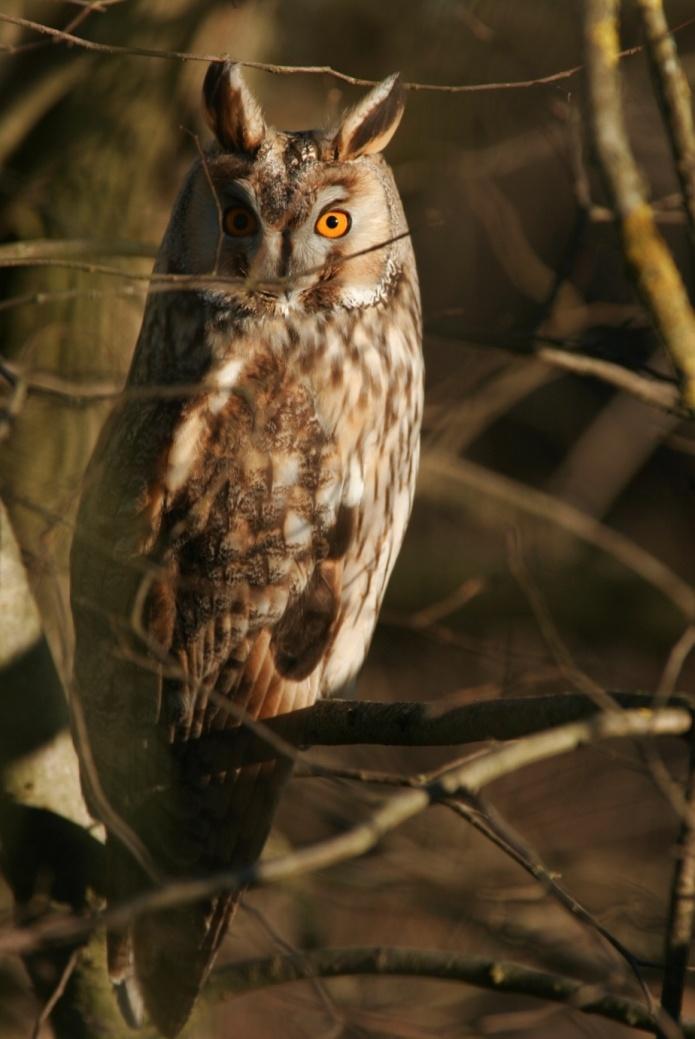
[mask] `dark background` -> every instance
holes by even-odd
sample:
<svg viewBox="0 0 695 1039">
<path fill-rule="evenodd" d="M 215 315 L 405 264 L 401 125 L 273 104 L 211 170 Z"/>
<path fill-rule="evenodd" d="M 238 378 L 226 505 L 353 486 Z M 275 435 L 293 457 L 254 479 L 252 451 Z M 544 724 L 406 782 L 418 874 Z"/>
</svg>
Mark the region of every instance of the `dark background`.
<svg viewBox="0 0 695 1039">
<path fill-rule="evenodd" d="M 616 529 L 669 565 L 685 582 L 695 581 L 695 438 L 688 426 L 594 380 L 571 376 L 530 356 L 537 344 L 554 341 L 640 369 L 673 374 L 627 279 L 615 229 L 599 208 L 606 204 L 585 132 L 581 73 L 544 85 L 476 93 L 410 92 L 402 127 L 389 150 L 412 230 L 423 293 L 427 379 L 423 485 L 358 693 L 365 698 L 453 701 L 570 689 L 581 671 L 605 689 L 655 689 L 685 620 L 664 596 L 615 560 L 568 535 L 552 519 L 532 519 L 524 507 L 524 486 L 535 487 Z M 157 243 L 182 176 L 197 152 L 190 131 L 204 135 L 198 100 L 205 63 L 88 53 L 0 21 L 0 243 L 42 238 Z M 393 834 L 372 855 L 280 889 L 248 895 L 224 949 L 230 959 L 267 954 L 290 946 L 402 944 L 506 957 L 637 991 L 625 965 L 592 933 L 572 920 L 533 882 L 458 818 L 439 807 Z M 444 84 L 528 81 L 582 62 L 579 0 L 501 0 L 218 2 L 207 0 L 122 0 L 90 14 L 74 32 L 109 44 L 234 56 L 239 60 L 331 66 L 373 80 L 400 68 L 405 80 Z M 74 395 L 123 380 L 145 299 L 128 280 L 44 265 L 0 271 L 1 352 L 39 382 L 7 426 L 0 463 L 4 494 L 59 670 L 68 666 L 71 634 L 65 607 L 67 551 L 82 472 L 108 404 Z M 494 786 L 491 799 L 601 922 L 645 959 L 659 960 L 677 816 L 635 749 L 619 745 L 583 751 L 530 769 Z M 213 1010 L 193 1035 L 385 1036 L 619 1037 L 626 1029 L 520 997 L 500 997 L 455 984 L 353 977 L 318 988 L 307 983 L 257 993 Z M 692 269 L 673 170 L 643 54 L 621 61 L 631 140 L 655 200 L 664 200 L 661 228 L 691 286 Z M 0 753 L 9 761 L 56 730 L 64 717 L 49 696 L 51 665 L 44 645 L 0 677 Z M 338 832 L 378 801 L 378 788 L 297 778 L 285 794 L 271 851 Z M 248 69 L 247 77 L 272 124 L 291 129 L 320 125 L 359 96 L 359 90 L 324 75 L 281 75 Z M 441 493 L 426 483 L 429 450 L 477 463 L 516 481 L 517 505 L 503 504 L 462 477 Z M 318 757 L 376 769 L 414 771 L 441 764 L 452 752 L 354 748 Z M 20 966 L 7 960 L 7 996 L 0 1017 L 2 1039 L 29 1035 L 33 1003 Z M 1 12 L 63 28 L 84 9 L 69 3 L 3 0 Z M 686 71 L 695 82 L 695 24 L 676 34 Z M 146 274 L 151 260 L 105 254 L 93 260 Z M 641 41 L 635 12 L 627 3 L 623 39 L 626 48 Z M 675 743 L 662 746 L 670 771 L 682 775 L 683 753 Z M 521 546 L 528 576 L 520 582 L 510 563 L 510 544 Z M 534 594 L 557 629 L 550 640 L 531 608 Z M 458 604 L 429 617 L 418 612 L 462 589 Z M 692 2 L 667 4 L 672 26 L 693 15 Z M 555 637 L 562 641 L 573 666 L 558 663 Z M 695 671 L 686 663 L 678 688 L 690 689 Z M 27 710 L 23 727 L 11 727 L 21 704 Z M 9 915 L 9 895 L 0 887 L 0 911 Z M 594 211 L 578 204 L 589 191 Z"/>
</svg>

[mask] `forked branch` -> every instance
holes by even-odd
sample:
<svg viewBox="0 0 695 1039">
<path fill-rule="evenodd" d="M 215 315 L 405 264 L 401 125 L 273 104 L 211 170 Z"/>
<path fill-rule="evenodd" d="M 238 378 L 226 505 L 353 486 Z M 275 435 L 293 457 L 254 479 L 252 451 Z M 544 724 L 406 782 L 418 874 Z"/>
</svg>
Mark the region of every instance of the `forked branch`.
<svg viewBox="0 0 695 1039">
<path fill-rule="evenodd" d="M 464 792 L 475 793 L 490 783 L 527 765 L 569 752 L 579 747 L 608 739 L 635 738 L 683 734 L 691 728 L 691 712 L 677 708 L 664 708 L 657 711 L 643 709 L 616 711 L 541 732 L 458 763 L 421 786 L 408 789 L 387 800 L 364 821 L 336 836 L 272 859 L 264 860 L 247 869 L 228 871 L 171 882 L 144 893 L 103 913 L 92 913 L 78 919 L 73 916 L 50 917 L 26 928 L 19 928 L 0 936 L 0 953 L 25 953 L 46 943 L 80 939 L 104 924 L 114 927 L 122 926 L 139 914 L 194 902 L 227 889 L 280 883 L 296 876 L 312 873 L 360 856 L 376 846 L 384 836 L 432 805 Z"/>
</svg>

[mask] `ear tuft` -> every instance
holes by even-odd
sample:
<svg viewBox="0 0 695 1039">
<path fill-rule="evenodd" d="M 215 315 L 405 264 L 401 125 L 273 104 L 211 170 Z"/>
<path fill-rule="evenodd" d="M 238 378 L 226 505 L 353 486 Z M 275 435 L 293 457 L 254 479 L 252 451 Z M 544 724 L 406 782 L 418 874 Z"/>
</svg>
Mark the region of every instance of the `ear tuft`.
<svg viewBox="0 0 695 1039">
<path fill-rule="evenodd" d="M 335 153 L 337 160 L 351 160 L 363 155 L 375 154 L 382 151 L 388 144 L 399 125 L 404 109 L 404 91 L 401 85 L 399 73 L 395 73 L 376 86 L 353 108 L 344 115 L 334 137 Z"/>
<path fill-rule="evenodd" d="M 260 107 L 244 82 L 239 65 L 227 60 L 222 62 L 214 62 L 208 67 L 203 86 L 203 100 L 207 119 L 211 129 L 224 149 L 230 151 L 239 151 L 253 154 L 257 151 L 266 133 L 266 126 Z"/>
</svg>

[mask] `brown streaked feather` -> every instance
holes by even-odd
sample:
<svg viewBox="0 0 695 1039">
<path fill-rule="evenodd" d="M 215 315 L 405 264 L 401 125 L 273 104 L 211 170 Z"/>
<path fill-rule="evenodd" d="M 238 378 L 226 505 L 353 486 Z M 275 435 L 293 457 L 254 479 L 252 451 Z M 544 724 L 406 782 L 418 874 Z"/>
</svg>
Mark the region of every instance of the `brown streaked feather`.
<svg viewBox="0 0 695 1039">
<path fill-rule="evenodd" d="M 129 742 L 125 761 L 117 762 L 119 736 L 102 733 L 103 717 L 92 702 L 92 731 L 98 733 L 101 761 L 109 753 L 111 762 L 108 793 L 143 835 L 166 874 L 240 868 L 255 862 L 265 841 L 288 765 L 248 767 L 223 776 L 201 776 L 195 789 L 190 789 L 190 774 L 196 774 L 192 738 L 213 728 L 234 727 L 242 711 L 252 718 L 266 717 L 304 705 L 319 696 L 319 674 L 315 670 L 330 641 L 339 598 L 340 562 L 326 559 L 346 535 L 334 533 L 335 510 L 322 510 L 315 503 L 323 466 L 335 467 L 331 444 L 314 411 L 315 406 L 301 382 L 279 391 L 276 368 L 258 357 L 241 389 L 216 414 L 205 395 L 181 403 L 177 417 L 167 404 L 169 451 L 153 453 L 150 491 L 128 509 L 126 496 L 118 504 L 132 538 L 134 514 L 154 525 L 141 527 L 127 554 L 136 561 L 138 544 L 152 546 L 123 585 L 120 559 L 101 558 L 99 574 L 113 594 L 107 595 L 108 611 L 129 617 L 142 588 L 147 589 L 140 622 L 164 666 L 155 661 L 131 682 L 137 667 L 122 661 L 111 678 L 120 688 L 112 706 L 125 703 L 134 711 L 136 697 L 154 720 L 158 716 L 160 739 Z M 186 1018 L 217 949 L 236 896 L 212 900 L 193 907 L 144 917 L 128 932 L 110 937 L 111 969 L 115 980 L 123 982 L 134 969 L 150 1015 L 165 1034 L 174 1034 Z M 119 901 L 145 886 L 140 871 L 124 864 L 124 852 L 113 856 L 112 900 Z M 98 526 L 107 539 L 114 518 L 102 514 Z M 79 669 L 83 686 L 97 676 L 85 673 L 86 658 L 83 653 Z M 103 506 L 84 497 L 82 524 L 87 510 Z M 109 469 L 110 440 L 100 464 Z M 106 738 L 116 743 L 108 752 L 103 751 Z M 123 414 L 110 421 L 123 429 Z M 174 489 L 165 485 L 174 471 Z"/>
<path fill-rule="evenodd" d="M 193 169 L 179 197 L 157 261 L 157 271 L 220 276 L 213 288 L 151 295 L 129 377 L 131 388 L 107 423 L 87 476 L 73 553 L 73 597 L 77 636 L 75 680 L 99 777 L 112 813 L 122 817 L 156 865 L 152 873 L 177 878 L 248 865 L 259 856 L 289 763 L 248 764 L 212 774 L 196 756 L 196 736 L 236 725 L 241 712 L 256 720 L 307 705 L 349 683 L 362 663 L 412 503 L 422 387 L 417 279 L 398 194 L 386 162 L 374 154 L 394 133 L 401 111 L 396 79 L 385 80 L 345 117 L 337 137 L 313 131 L 290 134 L 268 128 L 237 70 L 228 64 L 213 64 L 206 78 L 205 103 L 218 142 Z M 151 914 L 109 940 L 113 970 L 125 993 L 140 987 L 155 1023 L 169 1036 L 180 1029 L 214 958 L 238 892 L 183 909 Z M 313 210 L 326 192 L 348 194 L 354 218 L 349 242 L 325 247 L 315 240 Z M 217 216 L 230 192 L 243 195 L 259 220 L 258 250 L 221 240 Z M 149 881 L 111 835 L 111 901 L 145 890 Z M 276 292 L 278 271 L 288 273 L 287 292 Z"/>
</svg>

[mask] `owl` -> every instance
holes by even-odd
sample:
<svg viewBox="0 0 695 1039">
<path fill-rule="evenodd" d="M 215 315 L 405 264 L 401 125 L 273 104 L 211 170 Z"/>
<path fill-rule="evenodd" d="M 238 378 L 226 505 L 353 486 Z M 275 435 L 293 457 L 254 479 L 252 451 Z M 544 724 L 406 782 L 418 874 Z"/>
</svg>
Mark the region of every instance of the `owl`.
<svg viewBox="0 0 695 1039">
<path fill-rule="evenodd" d="M 415 264 L 404 214 L 391 170 L 382 156 L 403 115 L 403 92 L 396 74 L 381 82 L 329 130 L 286 132 L 269 127 L 235 64 L 215 61 L 206 73 L 202 100 L 215 141 L 194 163 L 178 196 L 160 251 L 127 384 L 99 439 L 85 478 L 71 560 L 75 629 L 74 722 L 86 798 L 107 829 L 108 897 L 113 903 L 170 880 L 249 866 L 260 856 L 290 764 L 286 760 L 244 765 L 210 775 L 196 749 L 200 736 L 305 707 L 347 686 L 362 665 L 410 513 L 418 462 L 422 399 L 421 312 Z M 148 1017 L 164 1036 L 175 1036 L 188 1018 L 240 895 L 229 891 L 195 904 L 146 913 L 107 936 L 109 970 L 123 1014 L 133 1025 Z"/>
</svg>

